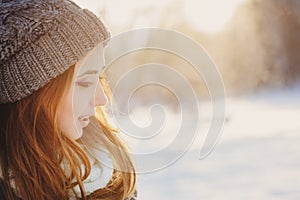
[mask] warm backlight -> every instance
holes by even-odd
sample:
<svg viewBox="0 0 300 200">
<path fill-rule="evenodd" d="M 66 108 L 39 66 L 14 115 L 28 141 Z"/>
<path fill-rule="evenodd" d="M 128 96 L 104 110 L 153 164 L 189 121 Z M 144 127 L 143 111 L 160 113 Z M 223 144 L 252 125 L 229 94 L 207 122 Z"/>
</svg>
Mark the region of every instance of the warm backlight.
<svg viewBox="0 0 300 200">
<path fill-rule="evenodd" d="M 217 32 L 223 29 L 230 20 L 236 8 L 239 4 L 246 0 L 190 0 L 186 0 L 184 4 L 184 14 L 187 21 L 193 26 L 200 31 L 212 33 Z"/>
</svg>

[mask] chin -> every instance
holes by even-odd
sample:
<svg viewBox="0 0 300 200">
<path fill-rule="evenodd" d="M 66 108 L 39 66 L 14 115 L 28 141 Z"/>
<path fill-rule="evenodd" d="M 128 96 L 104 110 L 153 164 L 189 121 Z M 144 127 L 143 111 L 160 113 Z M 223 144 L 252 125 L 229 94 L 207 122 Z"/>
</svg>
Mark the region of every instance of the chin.
<svg viewBox="0 0 300 200">
<path fill-rule="evenodd" d="M 83 132 L 82 128 L 75 128 L 75 131 L 73 128 L 73 131 L 69 132 L 68 137 L 72 140 L 77 140 L 81 138 L 83 134 Z"/>
<path fill-rule="evenodd" d="M 78 130 L 74 138 L 74 140 L 80 139 L 81 138 L 83 134 L 83 130 L 81 129 L 79 130 Z"/>
</svg>

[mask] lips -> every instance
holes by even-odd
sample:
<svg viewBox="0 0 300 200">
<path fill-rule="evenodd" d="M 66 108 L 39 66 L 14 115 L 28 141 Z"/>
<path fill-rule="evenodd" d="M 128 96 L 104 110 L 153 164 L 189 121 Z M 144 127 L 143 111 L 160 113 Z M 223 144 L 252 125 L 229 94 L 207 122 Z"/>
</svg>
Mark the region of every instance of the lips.
<svg viewBox="0 0 300 200">
<path fill-rule="evenodd" d="M 82 128 L 86 127 L 86 125 L 87 127 L 90 121 L 89 118 L 91 116 L 87 115 L 82 116 L 78 117 L 78 120 Z"/>
</svg>

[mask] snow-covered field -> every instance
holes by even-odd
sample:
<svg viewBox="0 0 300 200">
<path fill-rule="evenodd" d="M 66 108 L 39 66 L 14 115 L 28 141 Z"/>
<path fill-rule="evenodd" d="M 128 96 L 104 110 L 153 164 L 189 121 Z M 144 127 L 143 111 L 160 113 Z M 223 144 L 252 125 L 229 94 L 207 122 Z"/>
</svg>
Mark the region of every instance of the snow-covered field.
<svg viewBox="0 0 300 200">
<path fill-rule="evenodd" d="M 138 185 L 139 199 L 145 200 L 156 199 L 162 200 L 189 199 L 222 200 L 226 199 L 235 200 L 247 199 L 264 200 L 296 200 L 300 199 L 300 100 L 300 87 L 292 89 L 276 91 L 261 92 L 251 96 L 235 98 L 227 98 L 227 119 L 224 126 L 221 138 L 212 153 L 202 161 L 198 159 L 203 137 L 200 135 L 193 143 L 183 157 L 171 165 L 155 172 L 138 175 Z M 132 148 L 136 151 L 148 151 L 150 147 L 136 143 Z M 176 116 L 171 116 L 165 127 L 169 124 L 177 125 Z M 153 159 L 139 164 L 140 165 L 148 165 L 156 161 Z M 202 128 L 209 125 L 209 120 L 202 119 L 208 123 Z M 169 156 L 165 154 L 160 157 L 164 159 Z M 162 137 L 159 141 L 163 140 L 169 137 Z M 152 145 L 157 148 L 155 140 Z"/>
</svg>

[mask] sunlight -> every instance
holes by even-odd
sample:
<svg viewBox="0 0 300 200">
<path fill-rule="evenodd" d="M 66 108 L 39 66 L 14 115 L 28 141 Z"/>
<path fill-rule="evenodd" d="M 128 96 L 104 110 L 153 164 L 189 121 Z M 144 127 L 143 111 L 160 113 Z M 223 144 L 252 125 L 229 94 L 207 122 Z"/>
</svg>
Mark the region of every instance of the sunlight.
<svg viewBox="0 0 300 200">
<path fill-rule="evenodd" d="M 224 1 L 220 0 L 197 0 L 199 1 L 191 0 L 186 0 L 184 7 L 184 14 L 188 22 L 193 26 L 200 31 L 212 33 L 217 32 L 223 29 L 230 20 L 236 8 L 240 3 L 246 0 L 228 0 Z"/>
</svg>

